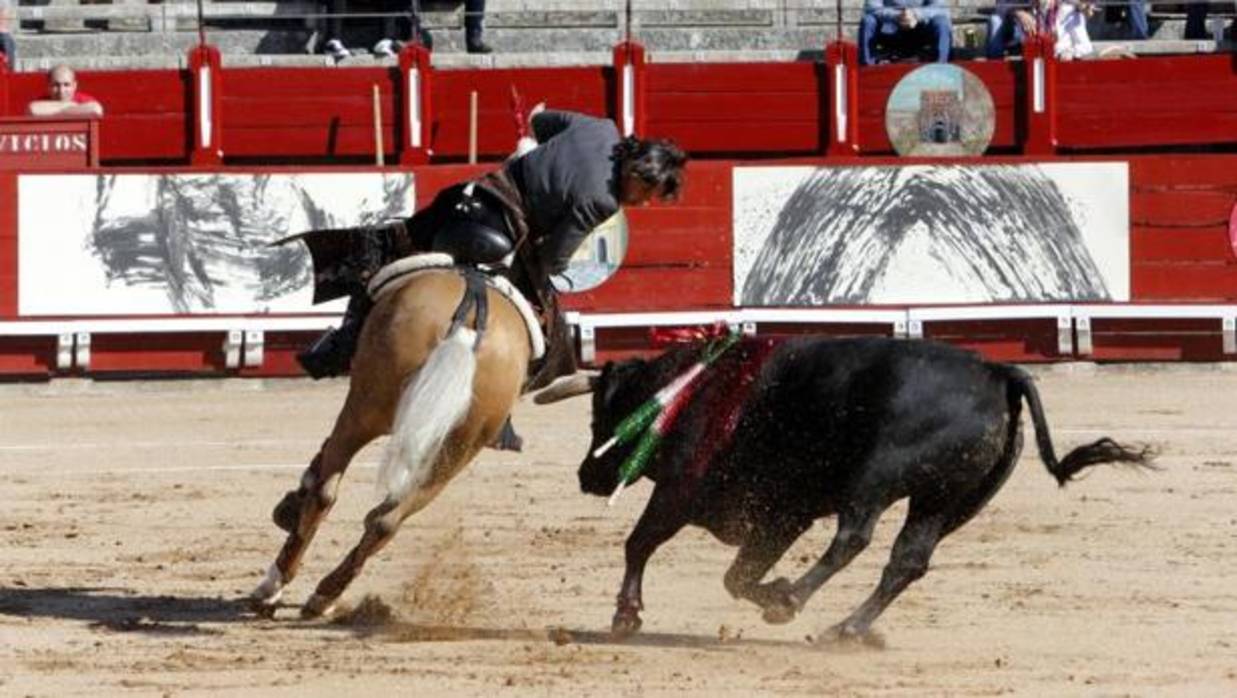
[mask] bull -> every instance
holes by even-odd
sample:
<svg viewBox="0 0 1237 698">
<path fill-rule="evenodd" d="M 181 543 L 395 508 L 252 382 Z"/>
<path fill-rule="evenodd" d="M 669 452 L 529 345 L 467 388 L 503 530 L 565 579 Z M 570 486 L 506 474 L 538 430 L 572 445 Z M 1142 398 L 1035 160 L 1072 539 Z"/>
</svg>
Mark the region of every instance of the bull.
<svg viewBox="0 0 1237 698">
<path fill-rule="evenodd" d="M 1022 449 L 1020 410 L 1028 404 L 1041 460 L 1061 486 L 1086 467 L 1108 462 L 1153 468 L 1150 448 L 1125 446 L 1105 437 L 1056 458 L 1040 398 L 1030 374 L 1015 366 L 986 361 L 972 353 L 943 344 L 876 338 L 801 337 L 787 340 L 748 339 L 739 343 L 703 375 L 642 474 L 655 483 L 649 502 L 626 542 L 626 567 L 612 624 L 612 634 L 622 638 L 640 630 L 643 570 L 654 551 L 688 524 L 699 526 L 739 551 L 723 578 L 730 595 L 756 603 L 768 623 L 789 623 L 817 590 L 868 546 L 878 519 L 894 502 L 908 498 L 908 513 L 874 593 L 822 638 L 873 640 L 871 626 L 896 597 L 927 571 L 931 554 L 942 539 L 976 515 L 1008 479 Z M 550 387 L 536 398 L 541 404 L 592 392 L 592 447 L 579 468 L 579 483 L 585 494 L 608 495 L 617 488 L 631 444 L 594 455 L 596 447 L 610 440 L 618 423 L 695 362 L 702 352 L 699 346 L 674 347 L 655 359 L 608 363 L 598 375 L 578 376 Z M 762 580 L 795 541 L 819 518 L 837 515 L 837 532 L 820 558 L 796 580 Z"/>
</svg>

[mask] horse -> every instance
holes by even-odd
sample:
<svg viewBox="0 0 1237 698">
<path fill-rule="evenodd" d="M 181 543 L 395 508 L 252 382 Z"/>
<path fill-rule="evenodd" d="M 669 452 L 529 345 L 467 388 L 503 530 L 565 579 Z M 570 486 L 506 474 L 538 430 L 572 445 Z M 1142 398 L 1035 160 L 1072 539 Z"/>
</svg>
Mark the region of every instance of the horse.
<svg viewBox="0 0 1237 698">
<path fill-rule="evenodd" d="M 449 255 L 429 254 L 401 260 L 377 273 L 368 287 L 377 301 L 362 330 L 352 364 L 348 394 L 331 431 L 302 476 L 300 486 L 277 505 L 272 518 L 289 533 L 280 551 L 249 599 L 256 614 L 272 617 L 285 587 L 292 581 L 318 528 L 333 505 L 343 475 L 356 452 L 381 435 L 391 434 L 378 477 L 383 500 L 368 512 L 360 540 L 332 572 L 326 575 L 300 610 L 305 619 L 329 615 L 340 596 L 361 571 L 367 559 L 389 543 L 404 520 L 429 504 L 458 473 L 499 434 L 522 390 L 530 360 L 544 353 L 544 341 L 528 303 L 502 277 L 484 277 L 474 268 L 449 266 Z M 399 272 L 414 270 L 399 286 Z"/>
</svg>

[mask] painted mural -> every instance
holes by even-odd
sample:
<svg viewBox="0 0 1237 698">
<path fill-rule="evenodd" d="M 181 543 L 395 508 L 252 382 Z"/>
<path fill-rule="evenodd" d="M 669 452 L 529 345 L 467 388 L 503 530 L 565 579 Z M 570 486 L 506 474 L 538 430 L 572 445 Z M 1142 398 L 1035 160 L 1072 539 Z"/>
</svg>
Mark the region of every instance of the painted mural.
<svg viewBox="0 0 1237 698">
<path fill-rule="evenodd" d="M 23 175 L 19 179 L 19 313 L 24 316 L 53 315 L 128 315 L 206 313 L 327 312 L 342 310 L 342 301 L 312 307 L 311 263 L 303 244 L 269 246 L 276 239 L 305 230 L 358 226 L 412 214 L 414 181 L 410 173 L 324 173 L 312 174 Z"/>
<path fill-rule="evenodd" d="M 734 171 L 734 303 L 743 306 L 788 306 L 1129 301 L 1129 168 L 1124 162 L 1070 163 L 995 166 L 737 167 Z"/>
</svg>

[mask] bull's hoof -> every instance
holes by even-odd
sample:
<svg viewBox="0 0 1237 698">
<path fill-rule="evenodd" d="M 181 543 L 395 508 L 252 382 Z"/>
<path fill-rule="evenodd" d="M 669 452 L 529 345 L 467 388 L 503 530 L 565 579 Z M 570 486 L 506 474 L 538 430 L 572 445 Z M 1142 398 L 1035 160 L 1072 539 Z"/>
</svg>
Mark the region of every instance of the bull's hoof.
<svg viewBox="0 0 1237 698">
<path fill-rule="evenodd" d="M 760 594 L 761 598 L 762 616 L 765 622 L 772 624 L 785 624 L 794 619 L 799 609 L 799 605 L 793 593 L 794 586 L 785 578 L 778 578 L 762 586 Z"/>
<path fill-rule="evenodd" d="M 851 647 L 863 647 L 882 650 L 886 648 L 885 638 L 881 634 L 870 629 L 862 629 L 841 623 L 829 628 L 813 640 L 813 644 L 820 646 L 829 645 Z"/>
<path fill-rule="evenodd" d="M 272 519 L 276 526 L 288 533 L 292 533 L 297 528 L 304 499 L 306 493 L 302 489 L 288 491 L 272 511 Z"/>
<path fill-rule="evenodd" d="M 778 604 L 774 605 L 766 605 L 763 610 L 762 617 L 766 623 L 778 625 L 788 623 L 794 619 L 797 613 L 797 609 L 793 605 L 787 604 Z"/>
<path fill-rule="evenodd" d="M 314 619 L 329 616 L 334 609 L 335 599 L 326 597 L 316 593 L 314 593 L 301 608 L 301 617 L 304 619 Z"/>
<path fill-rule="evenodd" d="M 613 638 L 620 640 L 630 637 L 639 631 L 642 625 L 642 621 L 638 614 L 635 610 L 627 609 L 620 609 L 615 614 L 612 621 L 611 634 Z"/>
</svg>

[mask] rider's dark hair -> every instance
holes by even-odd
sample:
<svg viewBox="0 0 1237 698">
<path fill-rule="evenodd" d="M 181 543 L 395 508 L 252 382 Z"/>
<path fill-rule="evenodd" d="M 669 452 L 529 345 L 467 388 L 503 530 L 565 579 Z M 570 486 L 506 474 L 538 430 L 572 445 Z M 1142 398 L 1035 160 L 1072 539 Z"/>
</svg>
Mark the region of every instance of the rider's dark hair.
<svg viewBox="0 0 1237 698">
<path fill-rule="evenodd" d="M 670 140 L 662 139 L 640 139 L 629 135 L 614 147 L 612 157 L 617 166 L 621 169 L 624 163 L 630 163 L 629 171 L 645 182 L 659 187 L 662 193 L 662 198 L 670 200 L 676 199 L 682 187 L 683 167 L 687 159 L 686 154 Z"/>
</svg>

